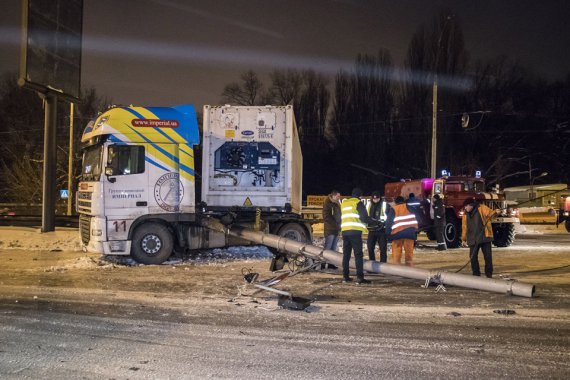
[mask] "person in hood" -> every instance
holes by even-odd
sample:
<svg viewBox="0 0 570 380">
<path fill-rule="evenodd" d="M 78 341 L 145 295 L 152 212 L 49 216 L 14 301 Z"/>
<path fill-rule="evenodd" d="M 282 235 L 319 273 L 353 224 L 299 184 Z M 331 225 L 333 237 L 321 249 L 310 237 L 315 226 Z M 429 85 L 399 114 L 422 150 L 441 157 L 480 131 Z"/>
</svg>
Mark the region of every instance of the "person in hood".
<svg viewBox="0 0 570 380">
<path fill-rule="evenodd" d="M 473 198 L 469 198 L 464 201 L 464 214 L 462 218 L 462 244 L 464 247 L 468 246 L 470 250 L 470 259 L 472 272 L 475 277 L 481 275 L 478 257 L 479 250 L 482 250 L 485 263 L 485 273 L 486 277 L 491 278 L 493 273 L 492 252 L 493 231 L 491 221 L 496 212 L 485 205 L 479 203 Z"/>
</svg>

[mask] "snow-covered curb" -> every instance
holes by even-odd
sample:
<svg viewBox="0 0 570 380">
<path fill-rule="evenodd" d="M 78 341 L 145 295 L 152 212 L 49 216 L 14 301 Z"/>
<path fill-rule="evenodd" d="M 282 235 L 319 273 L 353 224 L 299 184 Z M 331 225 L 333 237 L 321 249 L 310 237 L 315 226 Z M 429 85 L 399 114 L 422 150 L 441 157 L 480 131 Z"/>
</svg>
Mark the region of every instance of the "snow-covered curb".
<svg viewBox="0 0 570 380">
<path fill-rule="evenodd" d="M 0 227 L 0 249 L 44 250 L 49 251 L 81 251 L 81 243 L 79 234 L 77 229 L 67 228 L 58 228 L 53 232 L 42 233 L 40 228 L 20 227 Z"/>
</svg>

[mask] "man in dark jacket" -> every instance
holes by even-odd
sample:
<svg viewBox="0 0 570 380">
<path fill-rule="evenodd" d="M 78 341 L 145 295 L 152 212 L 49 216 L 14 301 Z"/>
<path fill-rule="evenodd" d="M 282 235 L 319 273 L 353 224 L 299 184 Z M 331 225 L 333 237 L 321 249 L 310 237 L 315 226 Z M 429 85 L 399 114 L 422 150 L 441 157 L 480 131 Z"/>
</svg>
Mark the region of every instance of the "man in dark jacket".
<svg viewBox="0 0 570 380">
<path fill-rule="evenodd" d="M 363 262 L 362 235 L 366 230 L 366 225 L 376 223 L 369 218 L 364 205 L 361 201 L 362 191 L 360 188 L 354 188 L 352 192 L 352 197 L 344 200 L 341 206 L 342 219 L 341 228 L 343 240 L 343 282 L 349 282 L 353 280 L 349 277 L 349 264 L 352 251 L 354 249 L 355 262 L 357 277 L 356 284 L 369 284 L 369 280 L 364 279 Z"/>
<path fill-rule="evenodd" d="M 433 198 L 434 200 L 433 206 L 434 214 L 434 225 L 437 242 L 437 250 L 440 251 L 446 250 L 446 245 L 444 237 L 444 232 L 446 223 L 445 210 L 442 198 L 439 194 L 435 194 Z"/>
<path fill-rule="evenodd" d="M 464 201 L 464 214 L 462 218 L 462 245 L 470 247 L 470 257 L 472 272 L 474 276 L 480 276 L 480 268 L 478 260 L 478 252 L 480 248 L 482 250 L 485 263 L 485 276 L 492 279 L 493 268 L 492 257 L 492 248 L 493 234 L 491 221 L 496 212 L 485 205 L 479 203 L 473 198 L 469 198 Z"/>
<path fill-rule="evenodd" d="M 325 200 L 323 206 L 322 214 L 324 226 L 325 243 L 324 248 L 328 250 L 336 250 L 337 246 L 341 223 L 340 196 L 340 192 L 336 190 L 332 190 Z"/>
<path fill-rule="evenodd" d="M 378 243 L 380 251 L 380 262 L 387 263 L 387 238 L 385 232 L 385 224 L 387 216 L 387 204 L 384 199 L 381 198 L 379 191 L 373 191 L 371 201 L 368 205 L 368 214 L 371 219 L 379 223 L 375 225 L 368 225 L 368 234 L 367 241 L 368 255 L 370 260 L 375 260 L 375 251 L 376 243 Z"/>
</svg>

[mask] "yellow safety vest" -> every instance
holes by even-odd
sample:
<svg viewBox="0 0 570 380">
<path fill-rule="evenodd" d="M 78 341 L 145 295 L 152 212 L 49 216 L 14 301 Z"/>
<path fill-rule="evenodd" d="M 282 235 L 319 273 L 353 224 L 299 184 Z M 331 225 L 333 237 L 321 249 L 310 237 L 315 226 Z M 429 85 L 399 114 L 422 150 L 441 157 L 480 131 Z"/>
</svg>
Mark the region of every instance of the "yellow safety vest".
<svg viewBox="0 0 570 380">
<path fill-rule="evenodd" d="M 341 227 L 341 231 L 348 231 L 355 230 L 363 232 L 367 231 L 366 225 L 361 221 L 357 210 L 357 206 L 360 201 L 358 198 L 350 198 L 343 201 L 341 205 L 341 220 L 342 218 Z"/>
</svg>

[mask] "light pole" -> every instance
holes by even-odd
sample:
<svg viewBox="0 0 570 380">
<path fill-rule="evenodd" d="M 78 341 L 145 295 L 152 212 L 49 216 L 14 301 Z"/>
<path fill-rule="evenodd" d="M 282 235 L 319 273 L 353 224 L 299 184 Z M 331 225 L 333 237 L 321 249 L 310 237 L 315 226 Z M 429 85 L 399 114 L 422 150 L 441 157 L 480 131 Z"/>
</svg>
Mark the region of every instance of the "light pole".
<svg viewBox="0 0 570 380">
<path fill-rule="evenodd" d="M 539 175 L 535 177 L 531 177 L 530 188 L 530 194 L 529 201 L 532 200 L 536 199 L 534 193 L 533 189 L 534 185 L 534 181 L 537 179 L 548 175 L 548 172 L 544 172 Z"/>
<path fill-rule="evenodd" d="M 436 50 L 436 57 L 434 71 L 434 78 L 432 90 L 432 131 L 431 154 L 431 172 L 430 174 L 431 178 L 436 178 L 436 168 L 437 146 L 437 101 L 438 97 L 437 93 L 438 87 L 437 82 L 437 78 L 440 50 L 441 41 L 447 25 L 452 16 L 448 15 L 443 26 L 438 39 Z"/>
<path fill-rule="evenodd" d="M 431 172 L 430 177 L 436 179 L 436 166 L 437 144 L 437 73 L 436 71 L 432 91 L 432 131 L 431 154 Z M 439 52 L 439 46 L 438 49 Z"/>
</svg>

